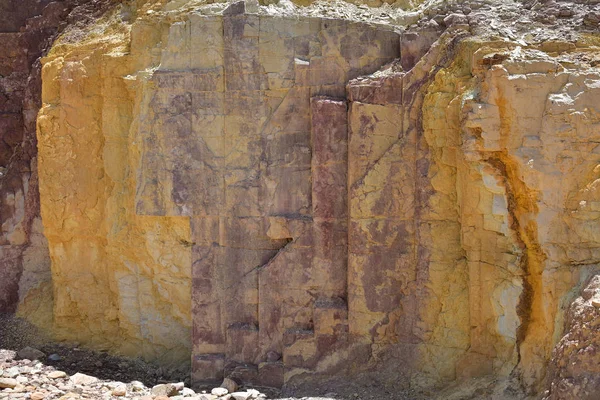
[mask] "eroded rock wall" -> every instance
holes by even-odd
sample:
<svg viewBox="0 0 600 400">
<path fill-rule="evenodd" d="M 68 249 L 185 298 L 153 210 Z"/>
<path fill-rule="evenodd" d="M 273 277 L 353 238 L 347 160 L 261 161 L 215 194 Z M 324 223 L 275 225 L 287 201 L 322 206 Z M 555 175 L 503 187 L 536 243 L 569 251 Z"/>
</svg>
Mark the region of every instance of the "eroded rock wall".
<svg viewBox="0 0 600 400">
<path fill-rule="evenodd" d="M 6 0 L 0 2 L 0 39 L 3 44 L 0 59 L 0 216 L 1 223 L 0 244 L 0 312 L 19 312 L 40 323 L 51 323 L 51 287 L 50 260 L 41 222 L 37 176 L 36 118 L 41 102 L 41 86 L 39 58 L 50 45 L 69 11 L 74 6 L 73 2 L 28 1 L 22 2 Z"/>
<path fill-rule="evenodd" d="M 494 284 L 497 299 L 492 296 L 493 306 L 503 310 L 497 322 L 500 333 L 506 332 L 508 326 L 515 326 L 515 316 L 507 313 L 512 307 L 502 303 L 511 291 L 521 291 L 516 310 L 519 324 L 514 337 L 519 360 L 518 371 L 529 385 L 543 381 L 545 366 L 557 337 L 562 331 L 562 302 L 568 299 L 569 291 L 581 280 L 581 271 L 597 263 L 598 240 L 595 231 L 589 227 L 595 217 L 590 214 L 595 195 L 588 188 L 595 181 L 596 167 L 599 160 L 595 150 L 598 119 L 594 115 L 593 106 L 598 76 L 596 71 L 557 63 L 555 59 L 534 51 L 528 52 L 515 47 L 508 52 L 509 58 L 500 65 L 491 66 L 485 73 L 479 96 L 480 101 L 469 105 L 466 127 L 469 148 L 467 161 L 472 162 L 475 148 L 484 168 L 478 167 L 483 173 L 492 175 L 493 179 L 482 177 L 486 190 L 480 193 L 480 208 L 485 191 L 493 193 L 490 209 L 484 212 L 484 224 L 491 213 L 496 222 L 487 222 L 486 231 L 503 232 L 508 227 L 510 233 L 504 235 L 510 243 L 496 241 L 496 246 L 507 246 L 506 250 L 494 252 L 505 254 L 506 269 L 508 273 L 518 267 L 516 275 L 522 275 L 521 283 L 515 285 L 515 275 L 499 278 L 513 283 L 508 285 Z M 509 214 L 500 216 L 496 210 L 503 209 Z M 482 254 L 479 262 L 481 269 L 485 261 Z M 504 186 L 503 194 L 495 185 Z M 481 63 L 489 62 L 489 58 L 483 57 Z M 490 270 L 485 277 L 494 276 Z"/>
<path fill-rule="evenodd" d="M 565 321 L 565 334 L 560 340 L 553 351 L 552 360 L 549 366 L 549 390 L 544 393 L 544 399 L 593 399 L 600 395 L 600 384 L 598 380 L 598 353 L 597 349 L 600 336 L 599 328 L 600 300 L 600 277 L 596 274 L 589 278 L 581 291 L 580 296 L 575 299 L 569 307 Z"/>
<path fill-rule="evenodd" d="M 68 25 L 84 24 L 97 17 L 110 2 L 102 0 L 28 1 L 20 2 L 5 0 L 0 2 L 0 35 L 3 45 L 0 57 L 0 217 L 1 224 L 0 241 L 0 312 L 14 312 L 48 328 L 52 323 L 52 287 L 49 251 L 41 220 L 38 185 L 37 160 L 36 119 L 41 103 L 41 68 L 40 57 L 48 51 L 57 35 Z"/>
<path fill-rule="evenodd" d="M 26 210 L 26 198 L 30 199 L 28 203 L 36 203 L 37 193 L 29 194 L 29 181 L 32 175 L 31 160 L 34 155 L 35 144 L 29 143 L 35 139 L 35 129 L 31 129 L 32 120 L 30 115 L 28 130 L 24 121 L 25 109 L 26 85 L 31 66 L 26 39 L 18 30 L 26 24 L 26 19 L 41 12 L 41 6 L 32 2 L 21 7 L 12 2 L 2 2 L 2 20 L 0 24 L 1 35 L 7 49 L 0 60 L 0 129 L 2 133 L 0 152 L 0 187 L 2 191 L 2 246 L 0 250 L 0 312 L 15 312 L 19 299 L 19 281 L 23 272 L 22 256 L 29 238 L 27 232 L 34 217 L 39 213 L 37 205 L 33 204 L 33 210 Z M 49 261 L 46 256 L 47 262 L 41 267 L 49 272 Z M 34 173 L 34 184 L 31 191 L 37 192 Z"/>
<path fill-rule="evenodd" d="M 563 333 L 564 310 L 585 278 L 597 267 L 598 246 L 596 185 L 599 164 L 597 101 L 600 74 L 591 60 L 596 49 L 594 39 L 528 44 L 475 35 L 482 18 L 453 15 L 404 30 L 398 27 L 314 15 L 261 7 L 255 2 L 220 4 L 142 2 L 118 5 L 95 24 L 59 40 L 43 62 L 43 106 L 37 121 L 42 217 L 52 261 L 55 330 L 61 337 L 169 363 L 191 359 L 194 381 L 216 380 L 230 374 L 240 380 L 277 386 L 327 376 L 351 376 L 371 370 L 382 381 L 431 386 L 458 379 L 487 376 L 517 379 L 531 394 L 542 390 L 553 347 Z"/>
<path fill-rule="evenodd" d="M 63 52 L 57 49 L 49 55 L 42 72 L 44 83 L 43 98 L 44 106 L 38 118 L 41 195 L 50 201 L 41 205 L 53 266 L 54 298 L 54 316 L 58 336 L 66 339 L 87 342 L 97 347 L 110 348 L 127 355 L 158 359 L 167 364 L 188 360 L 189 354 L 191 312 L 190 289 L 191 285 L 190 232 L 189 223 L 181 217 L 160 220 L 155 217 L 136 215 L 134 206 L 136 161 L 139 150 L 129 132 L 133 119 L 135 96 L 128 83 L 136 80 L 126 78 L 132 69 L 125 40 L 129 34 L 128 28 L 107 31 L 80 43 L 64 43 Z M 136 39 L 145 41 L 155 39 L 141 34 Z M 58 201 L 66 206 L 58 208 L 51 205 Z M 145 53 L 145 47 L 140 43 L 139 51 Z"/>
</svg>

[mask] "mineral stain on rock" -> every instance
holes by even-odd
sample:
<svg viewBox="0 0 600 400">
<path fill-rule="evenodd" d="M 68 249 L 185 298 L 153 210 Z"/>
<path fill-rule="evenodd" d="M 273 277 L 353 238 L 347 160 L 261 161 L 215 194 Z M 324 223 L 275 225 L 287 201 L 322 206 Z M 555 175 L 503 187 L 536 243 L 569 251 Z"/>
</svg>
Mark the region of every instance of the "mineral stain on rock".
<svg viewBox="0 0 600 400">
<path fill-rule="evenodd" d="M 295 387 L 335 378 L 397 383 L 426 390 L 464 382 L 445 398 L 484 390 L 490 397 L 545 394 L 550 398 L 597 394 L 598 384 L 582 378 L 587 370 L 568 371 L 559 361 L 573 356 L 559 339 L 578 335 L 577 311 L 564 311 L 600 261 L 598 115 L 599 80 L 596 5 L 580 2 L 378 2 L 270 1 L 204 2 L 174 1 L 26 3 L 22 8 L 3 0 L 0 28 L 10 50 L 0 56 L 0 183 L 2 231 L 0 238 L 0 311 L 18 312 L 48 328 L 57 338 L 159 362 L 167 366 L 189 364 L 195 384 L 221 382 L 224 378 L 243 384 Z M 482 384 L 478 389 L 465 382 L 471 377 Z M 39 65 L 34 62 L 52 44 Z"/>
<path fill-rule="evenodd" d="M 40 216 L 37 164 L 36 116 L 41 105 L 41 70 L 40 57 L 48 51 L 53 41 L 65 27 L 68 21 L 82 23 L 93 19 L 102 13 L 109 1 L 95 1 L 91 2 L 70 0 L 55 2 L 2 0 L 0 4 L 0 36 L 3 46 L 0 56 L 0 291 L 0 312 L 18 312 L 41 324 L 48 326 L 52 322 L 48 312 L 52 306 L 50 258 Z"/>
</svg>

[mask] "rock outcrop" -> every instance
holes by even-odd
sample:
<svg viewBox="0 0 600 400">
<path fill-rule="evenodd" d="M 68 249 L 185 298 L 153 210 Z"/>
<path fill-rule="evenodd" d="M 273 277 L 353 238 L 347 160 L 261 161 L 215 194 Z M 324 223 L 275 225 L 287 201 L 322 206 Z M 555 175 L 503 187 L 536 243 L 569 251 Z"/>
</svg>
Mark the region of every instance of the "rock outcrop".
<svg viewBox="0 0 600 400">
<path fill-rule="evenodd" d="M 0 245 L 0 312 L 14 312 L 20 303 L 25 313 L 33 316 L 51 293 L 50 259 L 40 217 L 38 185 L 37 181 L 36 116 L 41 103 L 40 55 L 49 46 L 68 10 L 66 3 L 57 3 L 30 1 L 1 1 L 0 6 L 0 38 L 3 47 L 0 53 L 0 153 L 0 216 L 1 222 Z M 45 319 L 42 313 L 36 317 Z"/>
<path fill-rule="evenodd" d="M 30 163 L 35 145 L 30 145 L 21 150 L 21 144 L 25 142 L 24 101 L 30 63 L 28 59 L 26 46 L 22 43 L 23 37 L 19 30 L 29 15 L 25 12 L 39 12 L 34 5 L 18 9 L 15 3 L 3 2 L 2 7 L 2 18 L 0 22 L 1 37 L 8 50 L 0 56 L 0 127 L 2 134 L 0 152 L 0 187 L 2 191 L 2 207 L 0 213 L 2 221 L 2 241 L 0 249 L 0 312 L 14 311 L 18 303 L 19 293 L 19 280 L 22 274 L 22 254 L 28 238 L 25 232 L 29 227 L 28 221 L 24 221 L 25 217 L 25 200 L 32 168 Z M 35 137 L 35 129 L 29 129 L 29 141 Z M 45 269 L 50 272 L 49 258 Z M 35 119 L 30 117 L 29 128 Z M 37 191 L 34 177 L 33 191 Z M 28 149 L 30 154 L 26 154 Z"/>
<path fill-rule="evenodd" d="M 549 367 L 549 388 L 544 399 L 548 400 L 563 399 L 594 399 L 600 397 L 600 375 L 598 357 L 598 348 L 600 344 L 600 276 L 596 274 L 592 276 L 581 292 L 580 296 L 575 299 L 568 310 L 565 327 L 565 334 L 560 340 L 554 349 Z"/>
<path fill-rule="evenodd" d="M 55 2 L 27 0 L 23 1 L 3 0 L 0 4 L 0 38 L 3 47 L 0 56 L 0 219 L 0 312 L 17 312 L 40 324 L 49 325 L 52 320 L 52 289 L 49 252 L 41 221 L 38 185 L 37 162 L 36 117 L 41 104 L 41 65 L 39 59 L 50 47 L 59 32 L 69 24 L 82 24 L 102 13 L 107 1 L 68 0 Z"/>
<path fill-rule="evenodd" d="M 37 216 L 36 157 L 31 136 L 37 104 L 33 93 L 26 108 L 15 94 L 0 104 L 13 114 L 2 114 L 3 132 L 30 132 L 6 137 L 6 154 L 27 167 L 7 169 L 3 218 L 6 261 L 0 271 L 11 308 L 17 304 L 16 293 L 34 286 L 31 271 L 47 268 L 46 237 L 52 264 L 54 332 L 58 337 L 170 364 L 190 362 L 194 382 L 215 381 L 228 377 L 237 382 L 281 386 L 334 376 L 357 376 L 369 371 L 382 382 L 400 382 L 419 387 L 438 386 L 451 381 L 489 376 L 521 384 L 527 394 L 539 393 L 551 383 L 550 399 L 598 393 L 598 384 L 583 365 L 593 357 L 593 338 L 581 326 L 594 312 L 593 295 L 576 300 L 564 325 L 565 309 L 580 286 L 600 263 L 599 196 L 600 152 L 598 15 L 594 4 L 479 2 L 434 5 L 402 1 L 375 9 L 338 2 L 225 2 L 140 0 L 116 5 L 87 24 L 68 27 L 42 61 L 42 107 L 37 118 L 38 166 L 42 222 Z M 26 62 L 12 53 L 0 68 L 14 68 Z M 0 86 L 24 87 L 24 76 L 10 80 L 1 77 Z M 27 256 L 33 247 L 42 263 Z"/>
</svg>

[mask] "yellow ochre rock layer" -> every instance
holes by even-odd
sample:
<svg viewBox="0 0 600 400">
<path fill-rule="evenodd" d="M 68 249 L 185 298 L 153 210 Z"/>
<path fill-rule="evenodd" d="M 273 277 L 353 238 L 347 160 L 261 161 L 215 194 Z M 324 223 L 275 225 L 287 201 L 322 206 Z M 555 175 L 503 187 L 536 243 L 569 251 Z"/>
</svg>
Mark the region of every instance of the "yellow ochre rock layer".
<svg viewBox="0 0 600 400">
<path fill-rule="evenodd" d="M 55 331 L 59 337 L 167 363 L 191 362 L 194 381 L 216 380 L 231 372 L 241 380 L 278 386 L 315 376 L 350 375 L 366 370 L 387 372 L 381 379 L 403 379 L 421 387 L 486 375 L 519 379 L 532 394 L 542 389 L 552 349 L 563 334 L 563 311 L 599 261 L 600 164 L 599 127 L 600 73 L 592 66 L 572 62 L 594 53 L 593 40 L 535 46 L 474 36 L 459 17 L 406 32 L 390 25 L 289 13 L 280 15 L 252 2 L 217 5 L 176 2 L 117 8 L 95 24 L 58 41 L 43 62 L 43 106 L 37 119 L 42 220 L 52 262 Z"/>
</svg>

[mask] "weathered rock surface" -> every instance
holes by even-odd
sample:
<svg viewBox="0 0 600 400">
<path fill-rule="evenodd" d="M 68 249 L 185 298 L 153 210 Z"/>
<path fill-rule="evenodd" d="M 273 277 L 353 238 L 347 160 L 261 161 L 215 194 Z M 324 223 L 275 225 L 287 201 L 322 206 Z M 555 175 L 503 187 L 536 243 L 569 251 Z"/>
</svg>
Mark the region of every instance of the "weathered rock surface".
<svg viewBox="0 0 600 400">
<path fill-rule="evenodd" d="M 10 378 L 0 378 L 0 388 L 5 389 L 3 388 L 7 388 L 11 389 L 18 385 L 18 381 L 16 379 Z"/>
<path fill-rule="evenodd" d="M 544 398 L 545 400 L 594 399 L 600 397 L 600 366 L 598 350 L 600 343 L 600 274 L 592 276 L 577 298 L 573 302 L 568 310 L 565 325 L 565 334 L 560 340 L 554 349 L 549 367 L 549 391 Z"/>
<path fill-rule="evenodd" d="M 175 386 L 175 385 L 169 383 L 167 384 L 160 384 L 153 387 L 151 391 L 153 395 L 160 396 L 165 396 L 169 397 L 171 396 L 175 396 L 179 391 Z"/>
<path fill-rule="evenodd" d="M 35 360 L 43 359 L 46 355 L 41 351 L 37 349 L 28 346 L 22 349 L 17 353 L 18 357 L 22 359 Z"/>
<path fill-rule="evenodd" d="M 40 66 L 34 64 L 43 49 L 45 39 L 53 36 L 57 28 L 50 20 L 46 28 L 27 23 L 28 19 L 41 14 L 47 2 L 23 1 L 2 1 L 0 5 L 0 38 L 3 48 L 0 57 L 0 221 L 0 312 L 14 312 L 29 291 L 50 280 L 50 261 L 39 215 L 39 200 L 36 165 L 35 119 L 40 103 L 41 83 L 39 79 Z"/>
<path fill-rule="evenodd" d="M 68 22 L 84 23 L 97 15 L 108 2 L 104 0 L 19 1 L 11 0 L 1 0 L 0 5 L 0 38 L 3 48 L 0 57 L 0 312 L 16 312 L 47 328 L 52 322 L 52 290 L 49 252 L 41 221 L 38 186 L 36 135 L 36 118 L 41 102 L 41 66 L 39 59 L 50 47 L 54 39 Z"/>
<path fill-rule="evenodd" d="M 415 13 L 320 2 L 278 2 L 211 4 L 183 1 L 163 3 L 148 1 L 118 5 L 93 24 L 69 29 L 42 61 L 43 106 L 37 119 L 41 209 L 52 262 L 55 332 L 59 337 L 168 363 L 192 360 L 194 382 L 223 380 L 279 386 L 327 376 L 356 376 L 370 370 L 379 381 L 434 386 L 458 379 L 491 376 L 520 381 L 530 394 L 542 391 L 554 344 L 563 334 L 564 306 L 572 297 L 572 291 L 600 261 L 598 164 L 600 82 L 596 6 L 587 2 L 469 2 L 431 5 Z M 570 370 L 553 368 L 551 396 L 594 394 L 595 382 L 580 383 L 588 372 Z M 12 262 L 0 269 L 15 294 L 24 264 Z M 579 336 L 577 321 L 592 312 L 593 300 L 588 308 L 573 312 L 566 327 L 583 344 L 593 339 Z M 6 237 L 29 240 L 30 231 L 10 221 Z M 562 342 L 554 353 L 557 364 L 578 361 Z M 13 189 L 11 210 L 27 201 Z M 20 261 L 21 252 L 8 242 L 5 253 Z M 39 218 L 36 229 L 44 249 Z"/>
</svg>

